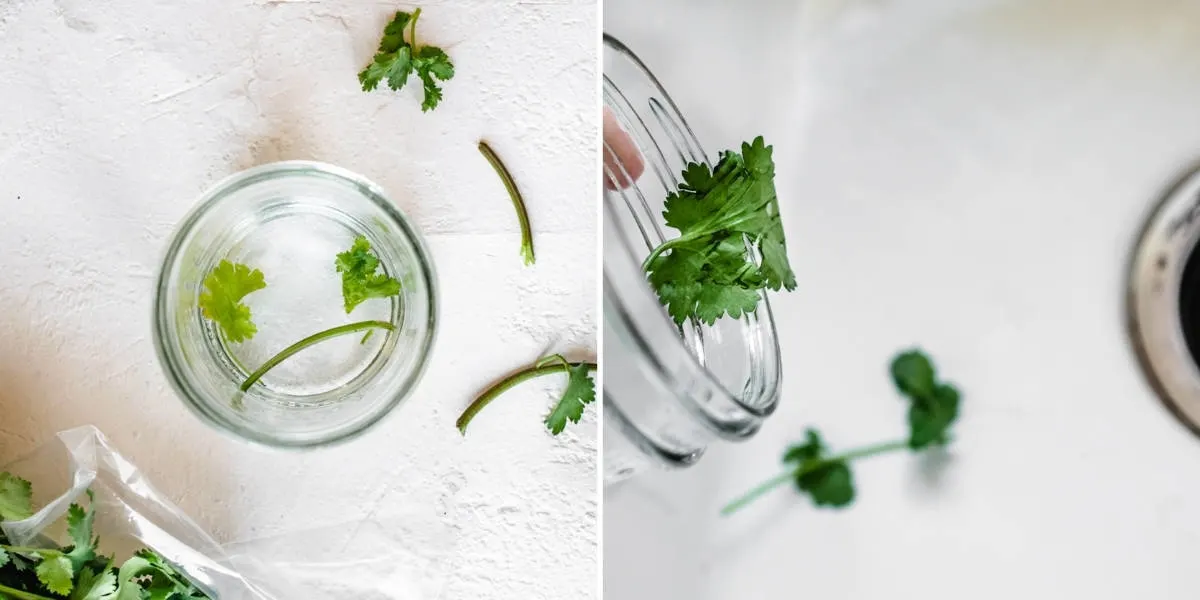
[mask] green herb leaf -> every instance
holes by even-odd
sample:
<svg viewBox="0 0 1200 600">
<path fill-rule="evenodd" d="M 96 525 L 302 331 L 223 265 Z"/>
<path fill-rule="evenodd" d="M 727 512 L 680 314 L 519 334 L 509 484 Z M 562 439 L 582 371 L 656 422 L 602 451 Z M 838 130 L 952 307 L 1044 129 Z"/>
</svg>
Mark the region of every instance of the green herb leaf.
<svg viewBox="0 0 1200 600">
<path fill-rule="evenodd" d="M 39 580 L 51 591 L 60 595 L 65 595 L 70 593 L 74 587 L 72 563 L 67 557 L 56 553 L 56 555 L 45 555 L 36 568 L 36 574 Z"/>
<path fill-rule="evenodd" d="M 110 564 L 97 572 L 89 567 L 85 567 L 81 570 L 73 592 L 69 600 L 110 600 L 115 596 L 117 588 L 117 576 Z"/>
<path fill-rule="evenodd" d="M 791 447 L 784 454 L 784 462 L 795 467 L 794 483 L 798 490 L 809 495 L 816 506 L 843 507 L 849 505 L 855 497 L 855 491 L 852 474 L 846 461 L 838 458 L 831 459 L 826 456 L 826 448 L 818 432 L 812 429 L 807 429 L 805 444 Z"/>
<path fill-rule="evenodd" d="M 581 419 L 586 405 L 594 402 L 596 395 L 594 382 L 587 364 L 578 364 L 568 367 L 569 378 L 568 384 L 556 406 L 546 418 L 544 422 L 553 435 L 558 435 L 565 429 L 567 422 L 578 423 Z"/>
<path fill-rule="evenodd" d="M 27 519 L 33 515 L 31 483 L 7 472 L 0 472 L 0 521 L 15 521 Z"/>
<path fill-rule="evenodd" d="M 152 573 L 154 569 L 150 562 L 140 556 L 134 556 L 124 562 L 117 573 L 118 584 L 117 593 L 114 600 L 143 600 L 143 588 L 138 581 L 139 578 Z"/>
<path fill-rule="evenodd" d="M 239 343 L 253 337 L 257 330 L 251 319 L 251 312 L 249 307 L 240 301 L 247 295 L 267 287 L 262 272 L 242 264 L 235 264 L 223 259 L 204 281 L 206 292 L 201 293 L 199 303 L 204 315 L 218 325 L 230 342 Z"/>
<path fill-rule="evenodd" d="M 438 82 L 451 80 L 455 73 L 454 66 L 446 53 L 439 48 L 431 46 L 416 47 L 416 24 L 421 12 L 419 8 L 412 13 L 398 11 L 385 28 L 378 51 L 373 60 L 357 77 L 364 91 L 374 91 L 382 81 L 386 80 L 388 87 L 397 91 L 407 83 L 410 76 L 415 72 L 422 83 L 424 95 L 421 107 L 424 112 L 437 107 L 442 98 L 442 90 Z M 409 41 L 404 40 L 404 30 L 410 28 Z"/>
<path fill-rule="evenodd" d="M 6 566 L 10 561 L 8 554 L 2 549 L 0 549 L 0 567 Z"/>
<path fill-rule="evenodd" d="M 694 163 L 687 166 L 682 175 L 683 183 L 665 199 L 664 217 L 667 224 L 680 231 L 680 235 L 654 249 L 643 264 L 652 285 L 673 319 L 680 324 L 693 317 L 710 325 L 723 316 L 737 318 L 756 309 L 762 290 L 795 290 L 796 280 L 787 258 L 786 245 L 774 183 L 774 166 L 771 149 L 760 136 L 751 143 L 743 144 L 741 152 L 723 152 L 715 167 Z M 750 253 L 751 246 L 757 250 L 757 258 Z"/>
<path fill-rule="evenodd" d="M 723 508 L 721 514 L 730 515 L 761 496 L 791 481 L 800 492 L 809 495 L 816 506 L 845 507 L 852 503 L 856 495 L 850 463 L 856 460 L 902 450 L 920 451 L 932 446 L 949 443 L 949 428 L 957 418 L 960 400 L 959 391 L 951 384 L 938 382 L 933 364 L 922 351 L 913 349 L 899 354 L 892 360 L 890 372 L 897 389 L 912 401 L 908 414 L 909 434 L 906 439 L 867 446 L 835 455 L 829 454 L 819 433 L 812 429 L 806 430 L 805 442 L 788 447 L 783 456 L 783 463 L 789 467 L 787 471 L 761 484 Z"/>
<path fill-rule="evenodd" d="M 911 401 L 908 413 L 909 434 L 909 447 L 914 450 L 920 450 L 933 445 L 943 445 L 949 441 L 948 430 L 957 418 L 960 400 L 960 394 L 954 386 L 937 381 L 936 372 L 932 363 L 922 351 L 914 349 L 901 353 L 894 358 L 891 367 L 891 374 L 898 390 Z"/>
<path fill-rule="evenodd" d="M 359 235 L 354 241 L 350 249 L 337 255 L 335 263 L 337 271 L 342 274 L 342 290 L 345 310 L 348 315 L 360 304 L 370 298 L 381 298 L 399 295 L 401 287 L 400 283 L 383 272 L 377 272 L 380 268 L 380 261 L 372 252 L 371 244 L 366 237 Z"/>
<path fill-rule="evenodd" d="M 95 513 L 91 506 L 87 511 L 77 504 L 72 504 L 68 511 L 68 533 L 73 542 L 73 546 L 66 556 L 71 562 L 74 570 L 78 571 L 87 563 L 96 557 L 95 550 L 96 542 L 92 535 Z M 94 499 L 90 489 L 88 493 L 89 499 Z"/>
</svg>

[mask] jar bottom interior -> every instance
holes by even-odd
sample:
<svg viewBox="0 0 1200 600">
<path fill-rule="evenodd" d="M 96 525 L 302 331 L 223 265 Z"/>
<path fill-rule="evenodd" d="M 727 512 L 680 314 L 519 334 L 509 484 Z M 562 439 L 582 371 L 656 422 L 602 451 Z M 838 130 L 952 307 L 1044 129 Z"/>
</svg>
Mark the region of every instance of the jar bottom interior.
<svg viewBox="0 0 1200 600">
<path fill-rule="evenodd" d="M 204 320 L 205 342 L 212 359 L 224 366 L 231 379 L 240 382 L 280 351 L 313 334 L 353 322 L 370 320 L 399 323 L 403 308 L 398 297 L 369 300 L 356 307 L 350 315 L 345 312 L 341 289 L 341 276 L 336 270 L 335 255 L 348 249 L 359 234 L 367 237 L 378 251 L 381 243 L 370 225 L 330 206 L 298 199 L 280 199 L 234 224 L 229 233 L 208 249 L 210 268 L 224 259 L 262 270 L 267 287 L 249 294 L 242 300 L 250 309 L 257 331 L 251 339 L 238 343 L 228 342 L 211 322 Z M 255 386 L 265 392 L 252 397 L 287 407 L 329 403 L 331 391 L 346 389 L 365 379 L 383 359 L 390 335 L 384 330 L 372 329 L 326 339 L 296 353 L 266 373 Z M 387 263 L 387 253 L 378 252 L 384 272 L 399 279 L 398 266 Z"/>
</svg>

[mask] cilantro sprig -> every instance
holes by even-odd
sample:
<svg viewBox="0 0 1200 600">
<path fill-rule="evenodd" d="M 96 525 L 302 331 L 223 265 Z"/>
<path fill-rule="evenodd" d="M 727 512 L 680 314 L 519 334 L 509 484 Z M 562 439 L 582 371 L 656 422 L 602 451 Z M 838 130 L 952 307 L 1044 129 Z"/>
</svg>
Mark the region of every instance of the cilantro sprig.
<svg viewBox="0 0 1200 600">
<path fill-rule="evenodd" d="M 70 545 L 59 547 L 25 547 L 11 545 L 4 533 L 0 530 L 0 597 L 21 600 L 133 600 L 155 599 L 174 600 L 200 600 L 210 598 L 190 582 L 184 575 L 153 551 L 144 548 L 117 568 L 112 557 L 100 555 L 97 551 L 99 540 L 94 534 L 95 511 L 93 493 L 89 491 L 87 509 L 77 503 L 69 506 L 66 519 Z M 0 476 L 0 520 L 15 520 L 27 518 L 33 514 L 30 483 L 4 471 Z"/>
<path fill-rule="evenodd" d="M 377 52 L 372 62 L 358 74 L 358 78 L 363 90 L 368 92 L 376 89 L 381 82 L 385 81 L 391 90 L 400 90 L 414 73 L 421 80 L 424 93 L 421 111 L 428 111 L 437 107 L 442 98 L 442 90 L 438 82 L 451 80 L 455 73 L 454 66 L 448 56 L 442 49 L 432 46 L 418 47 L 415 27 L 422 10 L 418 8 L 412 13 L 398 11 L 386 26 Z M 408 41 L 404 40 L 405 28 L 409 29 Z"/>
<path fill-rule="evenodd" d="M 482 393 L 466 408 L 455 424 L 464 436 L 469 424 L 485 407 L 502 394 L 525 381 L 543 376 L 561 373 L 568 374 L 568 383 L 552 411 L 545 417 L 544 423 L 551 434 L 558 435 L 564 430 L 568 422 L 577 423 L 581 420 L 585 407 L 595 401 L 595 383 L 592 375 L 597 369 L 597 364 L 593 362 L 570 362 L 561 355 L 556 354 L 545 357 L 497 382 Z"/>
<path fill-rule="evenodd" d="M 787 257 L 786 244 L 774 183 L 773 149 L 761 136 L 741 146 L 741 152 L 724 151 L 715 166 L 691 162 L 682 173 L 683 182 L 665 200 L 664 217 L 667 225 L 678 230 L 680 235 L 654 248 L 642 264 L 661 302 L 678 325 L 693 318 L 710 325 L 726 315 L 736 318 L 756 310 L 763 289 L 793 291 L 797 284 Z"/>
<path fill-rule="evenodd" d="M 721 514 L 729 515 L 778 487 L 792 482 L 800 493 L 808 495 L 815 506 L 841 508 L 850 505 L 857 495 L 850 464 L 854 461 L 886 453 L 907 450 L 917 452 L 948 444 L 951 439 L 949 429 L 958 417 L 960 396 L 956 386 L 939 380 L 932 362 L 924 352 L 914 349 L 899 353 L 891 362 L 890 375 L 898 390 L 910 403 L 907 417 L 909 430 L 906 438 L 868 446 L 837 454 L 831 453 L 819 432 L 811 428 L 806 431 L 804 441 L 788 448 L 782 456 L 786 471 L 756 487 L 743 496 L 724 507 Z"/>
</svg>

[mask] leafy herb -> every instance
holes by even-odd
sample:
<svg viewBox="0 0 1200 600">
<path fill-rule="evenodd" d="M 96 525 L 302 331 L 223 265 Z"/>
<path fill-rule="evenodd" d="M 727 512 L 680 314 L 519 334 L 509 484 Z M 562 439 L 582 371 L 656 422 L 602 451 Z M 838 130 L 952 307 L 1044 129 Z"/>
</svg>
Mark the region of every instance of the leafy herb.
<svg viewBox="0 0 1200 600">
<path fill-rule="evenodd" d="M 401 89 L 414 72 L 421 81 L 424 89 L 423 112 L 436 108 L 442 98 L 442 91 L 437 81 L 448 81 L 454 77 L 454 66 L 445 52 L 439 48 L 432 46 L 418 47 L 415 26 L 422 10 L 418 9 L 411 13 L 398 11 L 386 27 L 374 60 L 357 76 L 364 91 L 371 91 L 377 88 L 380 82 L 386 80 L 388 87 L 395 91 Z M 410 29 L 408 42 L 403 38 L 406 27 Z"/>
<path fill-rule="evenodd" d="M 205 316 L 216 323 L 230 342 L 239 343 L 252 338 L 258 330 L 252 321 L 250 308 L 240 301 L 247 295 L 267 287 L 262 272 L 244 265 L 222 260 L 219 264 L 205 279 L 203 283 L 207 291 L 200 294 L 199 304 Z"/>
<path fill-rule="evenodd" d="M 535 263 L 535 256 L 531 229 L 528 214 L 522 197 L 511 175 L 495 153 L 485 142 L 479 141 L 479 147 L 480 151 L 488 161 L 501 179 L 513 203 L 518 219 L 521 231 L 521 253 L 525 265 L 531 265 Z"/>
<path fill-rule="evenodd" d="M 342 291 L 345 311 L 348 315 L 360 304 L 370 298 L 383 298 L 398 295 L 402 286 L 397 280 L 380 271 L 381 267 L 380 261 L 372 252 L 371 244 L 366 237 L 361 235 L 356 237 L 350 249 L 337 255 L 335 263 L 337 271 L 342 274 Z"/>
<path fill-rule="evenodd" d="M 643 268 L 669 314 L 679 325 L 692 318 L 711 325 L 725 315 L 736 318 L 755 310 L 762 290 L 795 290 L 796 280 L 788 261 L 785 240 L 774 183 L 773 149 L 760 137 L 743 145 L 740 153 L 732 151 L 722 152 L 715 167 L 697 163 L 689 164 L 682 174 L 683 182 L 665 201 L 664 217 L 668 225 L 680 231 L 680 235 L 656 247 L 644 261 Z"/>
<path fill-rule="evenodd" d="M 725 507 L 721 514 L 731 514 L 780 485 L 792 482 L 800 493 L 808 495 L 816 506 L 845 507 L 852 503 L 856 494 L 850 463 L 863 458 L 906 449 L 915 452 L 950 442 L 949 429 L 958 416 L 959 393 L 952 385 L 938 381 L 933 364 L 922 351 L 914 349 L 898 354 L 891 363 L 890 374 L 899 392 L 910 401 L 908 416 L 909 433 L 906 439 L 869 446 L 838 454 L 831 454 L 817 431 L 808 428 L 804 442 L 789 447 L 783 456 L 787 471 L 767 481 Z"/>
<path fill-rule="evenodd" d="M 565 372 L 569 376 L 567 386 L 554 408 L 544 421 L 547 428 L 553 435 L 557 435 L 565 429 L 567 422 L 578 423 L 582 416 L 585 406 L 595 401 L 595 384 L 591 374 L 598 368 L 595 362 L 569 362 L 562 356 L 557 354 L 542 358 L 531 365 L 514 373 L 494 384 L 486 390 L 468 406 L 456 422 L 457 427 L 464 436 L 467 427 L 474 417 L 493 400 L 505 392 L 525 381 L 541 376 Z"/>
<path fill-rule="evenodd" d="M 67 516 L 67 529 L 72 545 L 61 547 L 20 547 L 11 545 L 4 533 L 0 530 L 0 598 L 20 600 L 61 600 L 64 596 L 71 600 L 201 600 L 209 598 L 162 557 L 150 550 L 141 550 L 118 568 L 111 557 L 99 556 L 96 551 L 98 541 L 93 532 L 95 513 L 91 502 L 93 495 L 88 491 L 89 505 L 86 509 L 78 504 L 70 505 Z M 0 503 L 3 507 L 0 520 L 13 520 L 13 515 L 32 515 L 30 484 L 8 473 L 0 473 Z"/>
</svg>

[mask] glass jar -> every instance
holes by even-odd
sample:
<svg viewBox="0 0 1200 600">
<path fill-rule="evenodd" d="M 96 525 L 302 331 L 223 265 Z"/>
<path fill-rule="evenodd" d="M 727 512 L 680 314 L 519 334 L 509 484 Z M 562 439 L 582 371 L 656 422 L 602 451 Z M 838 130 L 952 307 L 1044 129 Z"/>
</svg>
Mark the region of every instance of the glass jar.
<svg viewBox="0 0 1200 600">
<path fill-rule="evenodd" d="M 633 142 L 644 161 L 645 171 L 633 186 L 623 187 L 617 183 L 635 179 L 618 160 L 606 160 L 603 232 L 604 246 L 603 316 L 604 320 L 604 467 L 606 484 L 619 481 L 652 466 L 683 467 L 694 464 L 713 441 L 741 441 L 753 435 L 774 409 L 779 398 L 781 367 L 775 328 L 765 293 L 755 312 L 740 319 L 724 318 L 711 327 L 694 321 L 680 327 L 673 322 L 648 283 L 641 264 L 650 251 L 667 239 L 662 211 L 666 195 L 677 187 L 677 181 L 687 162 L 708 162 L 707 156 L 672 100 L 646 66 L 625 45 L 605 34 L 603 95 L 605 110 Z M 606 136 L 605 158 L 615 156 Z"/>
<path fill-rule="evenodd" d="M 358 175 L 332 165 L 303 161 L 287 161 L 260 166 L 228 177 L 207 191 L 176 231 L 167 250 L 157 284 L 153 328 L 158 356 L 168 379 L 186 405 L 204 421 L 239 438 L 270 446 L 298 448 L 320 446 L 356 437 L 402 403 L 419 381 L 435 339 L 437 300 L 434 268 L 420 235 L 379 186 Z M 201 310 L 200 297 L 206 291 L 205 279 L 224 260 L 261 270 L 267 287 L 244 296 L 257 332 L 236 344 Z M 345 310 L 335 258 L 361 236 L 366 238 L 385 273 L 401 282 L 399 295 L 368 300 L 350 311 Z M 314 333 L 339 327 L 355 334 L 328 338 L 287 357 L 251 384 L 250 375 L 291 344 Z"/>
</svg>

